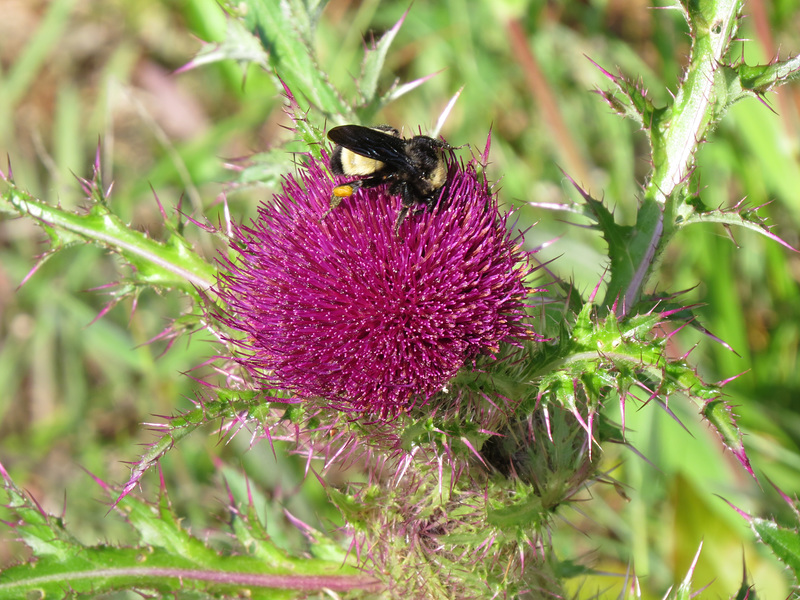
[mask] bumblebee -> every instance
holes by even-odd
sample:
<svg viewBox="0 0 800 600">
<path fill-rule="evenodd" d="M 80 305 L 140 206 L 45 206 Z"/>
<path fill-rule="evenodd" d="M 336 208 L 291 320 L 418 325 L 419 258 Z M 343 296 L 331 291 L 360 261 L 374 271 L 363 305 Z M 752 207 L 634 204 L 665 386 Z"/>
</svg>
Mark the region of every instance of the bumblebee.
<svg viewBox="0 0 800 600">
<path fill-rule="evenodd" d="M 369 188 L 387 184 L 389 193 L 401 197 L 402 207 L 395 226 L 396 231 L 412 207 L 419 205 L 430 208 L 436 204 L 440 192 L 447 180 L 447 166 L 442 151 L 452 147 L 445 142 L 421 135 L 406 139 L 401 137 L 397 130 L 389 126 L 372 128 L 355 125 L 345 125 L 332 128 L 327 135 L 336 145 L 330 160 L 330 168 L 333 174 L 358 177 L 355 181 L 335 186 L 329 209 L 322 218 L 326 217 L 343 199 L 351 196 L 361 188 Z"/>
</svg>

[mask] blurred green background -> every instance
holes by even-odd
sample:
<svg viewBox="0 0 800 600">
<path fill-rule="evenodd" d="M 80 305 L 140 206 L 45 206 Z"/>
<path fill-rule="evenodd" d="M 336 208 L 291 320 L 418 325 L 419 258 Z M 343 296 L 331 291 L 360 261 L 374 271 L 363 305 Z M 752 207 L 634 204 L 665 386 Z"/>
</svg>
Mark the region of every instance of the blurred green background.
<svg viewBox="0 0 800 600">
<path fill-rule="evenodd" d="M 630 561 L 641 579 L 643 598 L 659 598 L 684 576 L 701 542 L 703 546 L 694 581 L 710 597 L 727 597 L 739 587 L 743 556 L 760 598 L 785 598 L 789 590 L 781 568 L 753 539 L 745 523 L 722 498 L 751 513 L 791 523 L 791 515 L 766 478 L 793 496 L 800 491 L 797 339 L 800 334 L 799 256 L 755 234 L 709 226 L 686 230 L 674 242 L 650 288 L 665 291 L 692 288 L 683 301 L 701 303 L 702 324 L 731 345 L 735 353 L 689 330 L 675 337 L 671 351 L 677 356 L 688 353 L 708 381 L 742 375 L 725 388 L 737 410 L 760 487 L 744 472 L 680 396 L 669 401 L 689 433 L 654 405 L 627 408 L 628 437 L 650 462 L 620 448 L 606 448 L 606 470 L 626 486 L 627 500 L 610 486 L 596 485 L 553 526 L 558 558 L 574 558 L 609 575 L 574 583 L 576 597 L 617 597 Z M 89 177 L 99 141 L 106 186 L 113 181 L 112 206 L 123 218 L 158 238 L 163 227 L 151 186 L 168 210 L 182 200 L 184 211 L 218 222 L 222 213 L 219 195 L 225 190 L 236 221 L 254 216 L 256 203 L 271 196 L 270 186 L 226 186 L 237 174 L 226 167 L 290 140 L 280 94 L 266 74 L 228 62 L 175 74 L 201 47 L 200 40 L 222 40 L 226 19 L 214 0 L 154 1 L 0 0 L 0 154 L 9 155 L 16 180 L 36 196 L 72 209 L 84 203 L 75 176 Z M 439 73 L 386 109 L 378 121 L 409 129 L 431 129 L 452 94 L 464 90 L 441 133 L 453 144 L 482 147 L 492 129 L 491 173 L 504 203 L 519 207 L 520 226 L 537 223 L 526 236 L 529 249 L 548 244 L 537 256 L 588 294 L 605 272 L 604 244 L 595 233 L 526 203 L 576 200 L 576 194 L 560 169 L 615 209 L 618 221 L 632 224 L 649 158 L 645 134 L 613 114 L 593 90 L 609 86 L 590 59 L 609 71 L 640 78 L 656 102 L 675 92 L 691 44 L 686 25 L 677 10 L 652 10 L 645 0 L 514 2 L 452 0 L 413 4 L 387 59 L 382 86 Z M 107 507 L 86 470 L 116 484 L 127 480 L 129 462 L 153 436 L 145 424 L 184 408 L 202 392 L 187 372 L 215 354 L 216 348 L 202 332 L 181 340 L 165 354 L 165 342 L 146 344 L 187 307 L 178 295 L 142 293 L 135 308 L 129 298 L 95 321 L 112 296 L 101 287 L 124 276 L 124 266 L 95 247 L 73 247 L 57 254 L 19 287 L 45 247 L 42 231 L 27 220 L 0 220 L 0 463 L 51 512 L 65 512 L 68 523 L 83 540 L 128 540 L 127 527 Z M 737 104 L 699 154 L 700 193 L 707 206 L 762 205 L 780 237 L 799 248 L 800 198 L 800 91 L 792 85 L 766 98 L 774 112 L 755 100 Z M 225 444 L 212 429 L 183 441 L 161 464 L 172 502 L 196 530 L 218 525 L 227 501 L 223 481 L 237 494 L 247 478 L 262 491 L 272 536 L 297 536 L 282 520 L 280 507 L 324 529 L 339 523 L 314 477 L 303 483 L 302 465 L 261 443 L 250 449 L 246 433 Z M 354 105 L 364 39 L 382 34 L 408 10 L 408 2 L 333 0 L 322 12 L 316 42 L 320 66 Z M 734 55 L 758 62 L 800 51 L 800 1 L 749 1 Z M 7 530 L 0 545 L 0 565 L 26 555 Z M 190 228 L 188 235 L 208 257 L 216 252 L 213 243 Z M 141 490 L 150 498 L 158 493 L 156 473 L 148 474 Z M 289 152 L 278 172 L 294 169 Z"/>
</svg>

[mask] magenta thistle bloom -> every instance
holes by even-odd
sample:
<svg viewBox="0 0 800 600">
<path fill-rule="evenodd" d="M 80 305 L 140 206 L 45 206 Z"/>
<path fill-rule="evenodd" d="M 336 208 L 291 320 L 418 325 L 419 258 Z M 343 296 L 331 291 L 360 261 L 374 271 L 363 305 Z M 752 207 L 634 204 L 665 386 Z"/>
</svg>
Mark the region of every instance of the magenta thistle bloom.
<svg viewBox="0 0 800 600">
<path fill-rule="evenodd" d="M 493 197 L 471 162 L 466 168 L 450 165 L 449 183 L 437 208 L 413 213 L 394 231 L 401 199 L 387 195 L 385 186 L 360 191 L 346 200 L 324 219 L 334 185 L 323 163 L 310 159 L 297 177 L 287 176 L 281 195 L 259 209 L 259 218 L 249 227 L 238 227 L 230 244 L 236 255 L 226 262 L 219 291 L 229 308 L 224 324 L 247 335 L 237 342 L 244 352 L 240 360 L 257 379 L 305 398 L 319 397 L 340 408 L 388 417 L 430 399 L 471 359 L 482 353 L 496 353 L 501 342 L 530 337 L 531 333 L 524 321 L 524 302 L 528 292 L 523 281 L 530 270 L 526 253 L 519 248 L 520 240 L 511 235 Z"/>
</svg>

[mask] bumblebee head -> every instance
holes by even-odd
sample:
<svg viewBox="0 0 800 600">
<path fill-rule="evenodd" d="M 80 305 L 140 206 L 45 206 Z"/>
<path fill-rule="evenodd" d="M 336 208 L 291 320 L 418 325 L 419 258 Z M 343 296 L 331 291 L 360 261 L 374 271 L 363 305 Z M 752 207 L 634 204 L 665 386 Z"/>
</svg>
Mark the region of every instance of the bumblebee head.
<svg viewBox="0 0 800 600">
<path fill-rule="evenodd" d="M 410 163 L 416 171 L 420 174 L 420 178 L 416 185 L 422 193 L 426 195 L 434 192 L 445 185 L 447 177 L 447 166 L 442 151 L 450 148 L 449 144 L 426 136 L 416 136 L 407 141 L 406 152 Z"/>
</svg>

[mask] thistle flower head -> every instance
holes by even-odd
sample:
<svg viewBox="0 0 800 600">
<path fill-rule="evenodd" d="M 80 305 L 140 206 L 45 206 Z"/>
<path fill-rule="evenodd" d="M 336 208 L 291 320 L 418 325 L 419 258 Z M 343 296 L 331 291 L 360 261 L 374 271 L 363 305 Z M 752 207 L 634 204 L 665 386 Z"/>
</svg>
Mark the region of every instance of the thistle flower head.
<svg viewBox="0 0 800 600">
<path fill-rule="evenodd" d="M 218 291 L 229 308 L 223 324 L 246 335 L 237 342 L 242 350 L 241 361 L 255 378 L 305 399 L 317 397 L 338 408 L 387 417 L 431 399 L 466 363 L 481 353 L 495 353 L 501 343 L 532 335 L 524 322 L 525 279 L 530 269 L 519 239 L 509 233 L 495 199 L 471 162 L 467 167 L 450 164 L 447 188 L 435 209 L 414 212 L 395 230 L 401 199 L 388 195 L 385 186 L 361 190 L 324 218 L 334 185 L 324 163 L 310 158 L 297 176 L 286 176 L 282 193 L 260 208 L 258 217 L 251 225 L 236 228 L 231 242 L 232 256 L 226 260 Z"/>
</svg>

